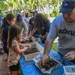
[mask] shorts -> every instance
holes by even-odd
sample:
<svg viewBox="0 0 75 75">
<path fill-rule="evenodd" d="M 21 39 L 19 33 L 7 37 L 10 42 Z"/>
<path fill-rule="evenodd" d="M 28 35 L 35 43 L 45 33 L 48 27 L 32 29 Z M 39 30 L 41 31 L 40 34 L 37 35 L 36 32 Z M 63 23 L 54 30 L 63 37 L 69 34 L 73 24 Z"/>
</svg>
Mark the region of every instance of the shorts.
<svg viewBox="0 0 75 75">
<path fill-rule="evenodd" d="M 19 69 L 19 63 L 16 65 L 10 66 L 9 68 L 10 72 L 13 71 L 18 71 Z"/>
</svg>

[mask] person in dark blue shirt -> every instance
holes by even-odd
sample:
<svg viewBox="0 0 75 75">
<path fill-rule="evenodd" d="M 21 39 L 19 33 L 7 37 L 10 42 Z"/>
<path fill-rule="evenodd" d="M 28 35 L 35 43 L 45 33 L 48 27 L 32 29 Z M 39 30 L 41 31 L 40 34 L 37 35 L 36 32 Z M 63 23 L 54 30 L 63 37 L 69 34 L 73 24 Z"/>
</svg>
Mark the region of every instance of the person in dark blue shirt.
<svg viewBox="0 0 75 75">
<path fill-rule="evenodd" d="M 0 28 L 2 24 L 2 19 L 3 19 L 2 15 L 0 13 Z"/>
<path fill-rule="evenodd" d="M 9 52 L 7 46 L 7 41 L 8 35 L 8 31 L 10 27 L 11 26 L 15 24 L 16 19 L 14 15 L 13 14 L 9 14 L 3 19 L 2 28 L 1 26 L 2 31 L 2 35 L 3 47 L 4 53 L 6 53 L 8 55 Z"/>
<path fill-rule="evenodd" d="M 48 34 L 50 27 L 51 24 L 47 17 L 46 17 L 42 14 L 41 13 L 37 13 L 34 19 L 34 22 L 35 28 L 38 28 L 34 35 L 36 36 L 38 33 L 38 35 L 41 34 L 41 39 L 44 44 L 46 39 L 46 38 Z"/>
<path fill-rule="evenodd" d="M 37 13 L 38 13 L 37 10 L 33 10 L 31 13 L 33 14 L 33 17 L 30 18 L 29 23 L 29 34 L 34 28 L 34 19 Z"/>
</svg>

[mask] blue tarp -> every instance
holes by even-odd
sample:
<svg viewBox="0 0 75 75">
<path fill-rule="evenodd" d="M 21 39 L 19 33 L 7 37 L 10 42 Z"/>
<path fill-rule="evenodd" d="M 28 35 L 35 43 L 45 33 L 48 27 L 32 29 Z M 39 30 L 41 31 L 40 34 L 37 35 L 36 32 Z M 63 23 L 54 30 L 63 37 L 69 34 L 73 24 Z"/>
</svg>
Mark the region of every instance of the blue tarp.
<svg viewBox="0 0 75 75">
<path fill-rule="evenodd" d="M 25 61 L 25 59 L 23 55 L 22 53 L 19 63 L 20 61 L 20 65 L 23 75 L 63 75 L 64 73 L 63 65 L 72 65 L 74 64 L 69 61 L 64 60 L 58 53 L 53 50 L 50 51 L 50 56 L 55 59 L 59 61 L 59 62 L 63 61 L 63 64 L 60 66 L 59 66 L 52 71 L 51 74 L 44 74 L 35 66 L 34 61 L 27 61 L 29 62 Z M 37 43 L 41 44 L 44 48 L 44 44 L 43 44 L 40 42 Z"/>
</svg>

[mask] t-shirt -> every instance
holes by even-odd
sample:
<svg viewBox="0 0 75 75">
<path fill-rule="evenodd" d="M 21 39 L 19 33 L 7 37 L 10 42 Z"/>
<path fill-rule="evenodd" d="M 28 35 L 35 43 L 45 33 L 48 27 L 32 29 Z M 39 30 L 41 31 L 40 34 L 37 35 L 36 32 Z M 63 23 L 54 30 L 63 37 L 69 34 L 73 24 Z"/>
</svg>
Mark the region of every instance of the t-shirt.
<svg viewBox="0 0 75 75">
<path fill-rule="evenodd" d="M 41 34 L 42 36 L 46 34 L 46 32 L 49 32 L 50 26 L 52 24 L 48 23 L 44 26 L 46 27 L 42 27 Z"/>
<path fill-rule="evenodd" d="M 0 28 L 2 25 L 2 20 L 3 18 L 1 14 L 0 15 Z"/>
<path fill-rule="evenodd" d="M 25 18 L 25 21 L 28 27 L 29 27 L 29 23 L 30 17 L 29 18 Z"/>
<path fill-rule="evenodd" d="M 75 21 L 71 23 L 66 22 L 61 14 L 60 16 L 59 16 L 56 18 L 54 20 L 51 25 L 49 33 L 47 39 L 52 40 L 50 41 L 54 41 L 57 36 L 58 36 L 58 51 L 63 55 L 65 55 L 67 52 L 72 51 L 74 50 L 75 52 Z"/>
<path fill-rule="evenodd" d="M 49 32 L 50 26 L 52 24 L 48 23 L 44 26 L 43 25 L 41 29 L 37 29 L 37 30 L 34 35 L 34 36 L 37 35 L 41 34 L 43 36 L 47 33 L 45 32 Z"/>
<path fill-rule="evenodd" d="M 2 31 L 2 35 L 3 47 L 5 53 L 8 53 L 7 44 L 8 32 L 10 25 L 6 25 L 3 29 Z"/>
<path fill-rule="evenodd" d="M 22 22 L 16 22 L 17 27 L 18 26 L 23 30 L 22 34 L 23 36 L 28 33 L 28 27 L 25 21 L 20 21 Z"/>
<path fill-rule="evenodd" d="M 33 25 L 34 19 L 34 17 L 32 17 L 31 19 L 30 17 L 29 24 Z"/>
<path fill-rule="evenodd" d="M 32 31 L 34 27 L 34 17 L 32 17 L 31 19 L 30 17 L 29 24 L 29 31 Z"/>
<path fill-rule="evenodd" d="M 20 58 L 20 54 L 16 53 L 14 49 L 14 47 L 18 45 L 18 42 L 15 40 L 13 40 L 12 43 L 12 45 L 10 49 L 9 50 L 8 63 L 8 67 L 12 66 L 13 65 L 17 65 Z"/>
</svg>

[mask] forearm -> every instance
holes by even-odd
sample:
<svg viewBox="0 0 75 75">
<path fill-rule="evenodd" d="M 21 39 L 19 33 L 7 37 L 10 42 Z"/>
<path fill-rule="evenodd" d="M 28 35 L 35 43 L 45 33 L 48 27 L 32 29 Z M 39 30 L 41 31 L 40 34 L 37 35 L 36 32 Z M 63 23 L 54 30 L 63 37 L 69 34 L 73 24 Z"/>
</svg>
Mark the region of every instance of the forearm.
<svg viewBox="0 0 75 75">
<path fill-rule="evenodd" d="M 20 43 L 19 42 L 19 46 L 22 47 L 24 45 Z"/>
<path fill-rule="evenodd" d="M 44 54 L 48 55 L 52 46 L 53 41 L 52 43 L 52 41 L 47 39 L 45 43 Z"/>
<path fill-rule="evenodd" d="M 19 51 L 20 54 L 25 52 L 28 48 L 28 47 L 24 48 Z"/>
</svg>

